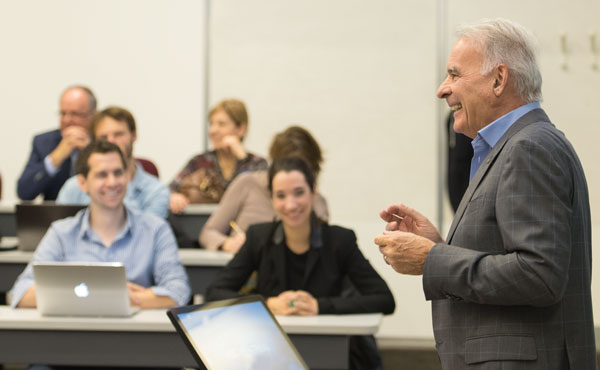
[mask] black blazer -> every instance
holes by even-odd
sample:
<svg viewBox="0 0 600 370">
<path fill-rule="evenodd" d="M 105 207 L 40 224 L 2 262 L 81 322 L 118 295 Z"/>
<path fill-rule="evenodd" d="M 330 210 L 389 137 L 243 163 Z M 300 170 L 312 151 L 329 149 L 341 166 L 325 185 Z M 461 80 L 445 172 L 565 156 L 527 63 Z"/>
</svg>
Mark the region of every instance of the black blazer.
<svg viewBox="0 0 600 370">
<path fill-rule="evenodd" d="M 46 170 L 44 164 L 44 158 L 54 150 L 58 145 L 62 138 L 59 129 L 34 136 L 31 154 L 25 168 L 18 181 L 17 186 L 17 192 L 20 199 L 25 200 L 32 200 L 42 193 L 45 200 L 55 200 L 61 187 L 64 183 L 71 175 L 71 168 L 72 166 L 70 157 L 63 162 L 54 176 L 50 176 Z"/>
<path fill-rule="evenodd" d="M 320 314 L 372 313 L 377 312 L 391 314 L 395 308 L 394 298 L 386 283 L 372 267 L 359 250 L 354 232 L 340 227 L 317 223 L 313 225 L 311 232 L 311 247 L 308 252 L 307 263 L 302 289 L 313 295 L 318 301 Z M 214 300 L 238 297 L 240 288 L 244 285 L 253 271 L 258 271 L 257 292 L 267 298 L 288 290 L 286 270 L 286 246 L 283 234 L 283 229 L 280 222 L 273 222 L 253 225 L 247 230 L 246 242 L 225 268 L 221 270 L 207 290 L 207 300 Z M 360 294 L 342 296 L 344 279 L 348 278 Z"/>
</svg>

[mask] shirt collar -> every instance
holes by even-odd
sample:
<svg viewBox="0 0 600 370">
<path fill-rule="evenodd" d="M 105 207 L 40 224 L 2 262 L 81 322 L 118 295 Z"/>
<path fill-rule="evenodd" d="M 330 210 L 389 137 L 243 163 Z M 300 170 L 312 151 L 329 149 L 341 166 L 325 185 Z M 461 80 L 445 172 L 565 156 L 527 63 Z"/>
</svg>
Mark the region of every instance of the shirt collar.
<svg viewBox="0 0 600 370">
<path fill-rule="evenodd" d="M 502 116 L 480 130 L 479 130 L 477 138 L 486 142 L 489 147 L 492 148 L 515 122 L 530 111 L 541 107 L 539 102 L 533 102 L 521 106 L 514 110 Z"/>
<path fill-rule="evenodd" d="M 323 233 L 322 228 L 323 223 L 317 219 L 314 215 L 311 215 L 311 220 L 310 243 L 311 249 L 317 249 L 323 247 L 323 243 L 322 236 Z M 273 243 L 277 245 L 281 245 L 285 243 L 285 235 L 282 222 L 279 221 L 273 234 L 272 239 Z"/>
<path fill-rule="evenodd" d="M 144 186 L 144 181 L 143 177 L 144 175 L 143 173 L 144 171 L 140 164 L 136 162 L 136 172 L 133 179 L 129 182 L 128 186 L 128 190 L 131 189 L 130 191 L 134 192 L 134 194 L 136 194 L 142 191 Z"/>
<path fill-rule="evenodd" d="M 81 239 L 86 238 L 92 240 L 93 236 L 98 234 L 91 228 L 89 220 L 90 216 L 90 210 L 89 206 L 85 208 L 81 216 L 81 220 L 80 221 L 81 225 L 78 236 L 80 240 Z M 133 219 L 134 217 L 132 212 L 125 206 L 124 206 L 126 214 L 126 223 L 122 230 L 118 233 L 114 240 L 116 241 L 122 238 L 131 233 L 135 224 Z"/>
</svg>

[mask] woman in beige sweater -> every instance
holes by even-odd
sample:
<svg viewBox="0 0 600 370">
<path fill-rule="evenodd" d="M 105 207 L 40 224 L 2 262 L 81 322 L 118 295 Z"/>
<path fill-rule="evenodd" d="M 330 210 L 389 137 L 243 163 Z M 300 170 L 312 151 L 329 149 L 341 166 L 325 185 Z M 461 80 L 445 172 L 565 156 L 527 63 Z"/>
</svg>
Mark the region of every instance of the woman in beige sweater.
<svg viewBox="0 0 600 370">
<path fill-rule="evenodd" d="M 245 230 L 252 224 L 271 221 L 276 217 L 272 207 L 271 197 L 268 187 L 268 179 L 267 170 L 241 174 L 236 177 L 226 190 L 217 208 L 208 219 L 201 232 L 199 238 L 200 246 L 210 250 L 221 250 L 231 253 L 236 253 L 245 241 Z M 321 150 L 317 142 L 307 130 L 298 126 L 291 126 L 274 137 L 270 147 L 269 155 L 272 161 L 286 157 L 300 157 L 310 165 L 316 176 L 319 174 L 323 160 Z M 328 221 L 329 216 L 326 201 L 321 195 L 317 193 L 314 201 L 313 208 L 317 217 L 324 221 Z M 239 227 L 237 231 L 232 229 L 231 220 Z"/>
</svg>

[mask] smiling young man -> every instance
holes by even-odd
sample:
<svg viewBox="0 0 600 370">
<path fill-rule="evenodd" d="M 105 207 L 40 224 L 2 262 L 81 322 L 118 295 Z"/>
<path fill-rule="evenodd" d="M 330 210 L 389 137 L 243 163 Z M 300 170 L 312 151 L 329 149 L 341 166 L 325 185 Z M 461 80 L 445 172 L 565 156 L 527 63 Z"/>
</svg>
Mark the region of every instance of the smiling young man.
<svg viewBox="0 0 600 370">
<path fill-rule="evenodd" d="M 114 143 L 121 149 L 127 164 L 127 175 L 130 180 L 124 202 L 128 208 L 140 211 L 149 212 L 163 218 L 167 217 L 170 192 L 166 185 L 162 184 L 157 178 L 149 174 L 138 164 L 133 156 L 133 146 L 137 138 L 136 124 L 133 115 L 126 109 L 113 106 L 100 111 L 94 116 L 90 125 L 90 135 L 95 140 L 99 139 Z M 90 203 L 90 197 L 78 185 L 77 175 L 65 182 L 58 195 L 56 202 L 62 204 L 86 204 Z"/>
<path fill-rule="evenodd" d="M 32 263 L 38 261 L 75 261 L 122 262 L 126 269 L 131 303 L 142 308 L 158 308 L 186 304 L 190 296 L 190 288 L 186 273 L 178 258 L 178 250 L 174 236 L 168 224 L 160 218 L 147 213 L 141 213 L 127 208 L 123 203 L 128 184 L 127 163 L 118 145 L 100 140 L 92 143 L 82 151 L 77 163 L 77 182 L 80 189 L 90 197 L 90 205 L 75 216 L 54 222 L 40 243 L 31 261 L 15 283 L 11 293 L 13 307 L 36 307 L 35 287 L 33 280 Z"/>
</svg>

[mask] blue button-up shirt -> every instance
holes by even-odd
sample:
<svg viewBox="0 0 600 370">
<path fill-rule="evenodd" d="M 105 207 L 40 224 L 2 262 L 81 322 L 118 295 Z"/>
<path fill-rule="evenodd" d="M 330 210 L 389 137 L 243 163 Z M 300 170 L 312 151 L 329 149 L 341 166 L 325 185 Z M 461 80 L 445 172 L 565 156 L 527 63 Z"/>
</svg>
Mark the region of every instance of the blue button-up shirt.
<svg viewBox="0 0 600 370">
<path fill-rule="evenodd" d="M 56 221 L 51 225 L 35 252 L 32 259 L 15 283 L 11 292 L 11 306 L 15 307 L 29 287 L 33 284 L 33 272 L 32 263 L 40 261 L 46 262 L 61 261 L 84 262 L 122 262 L 126 270 L 127 280 L 145 287 L 152 287 L 155 294 L 170 297 L 180 306 L 188 303 L 190 296 L 190 288 L 187 275 L 178 257 L 178 249 L 174 235 L 166 221 L 153 215 L 127 209 L 126 224 L 116 237 L 110 246 L 105 246 L 98 235 L 91 227 L 89 221 L 89 208 L 85 208 L 72 217 Z"/>
<path fill-rule="evenodd" d="M 520 118 L 530 111 L 541 107 L 539 102 L 533 102 L 522 106 L 504 115 L 478 131 L 478 135 L 476 137 L 471 143 L 474 151 L 474 155 L 471 162 L 470 175 L 470 181 L 472 180 L 475 174 L 491 150 L 500 139 L 512 125 Z"/>
<path fill-rule="evenodd" d="M 170 192 L 167 186 L 163 184 L 155 177 L 145 172 L 138 163 L 136 173 L 132 181 L 128 183 L 127 188 L 126 195 L 123 202 L 127 208 L 151 213 L 163 218 L 167 217 L 168 211 Z M 78 187 L 77 177 L 73 176 L 67 180 L 60 190 L 56 200 L 57 204 L 90 204 L 90 197 Z"/>
</svg>

